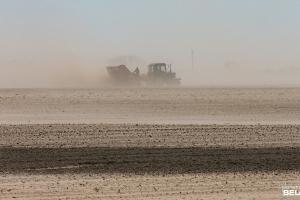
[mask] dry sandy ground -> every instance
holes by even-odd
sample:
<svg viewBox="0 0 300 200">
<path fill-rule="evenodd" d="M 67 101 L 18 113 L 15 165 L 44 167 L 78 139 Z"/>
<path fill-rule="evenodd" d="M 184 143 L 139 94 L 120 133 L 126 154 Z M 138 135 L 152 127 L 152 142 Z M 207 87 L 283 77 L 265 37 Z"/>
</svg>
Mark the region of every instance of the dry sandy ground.
<svg viewBox="0 0 300 200">
<path fill-rule="evenodd" d="M 191 89 L 123 89 L 75 90 L 0 90 L 0 155 L 0 199 L 212 199 L 282 199 L 282 185 L 300 185 L 300 89 Z"/>
<path fill-rule="evenodd" d="M 14 198 L 29 199 L 195 199 L 282 199 L 281 186 L 287 184 L 294 185 L 299 183 L 300 167 L 300 125 L 132 125 L 125 124 L 119 125 L 78 125 L 67 124 L 63 125 L 0 125 L 1 136 L 0 153 L 0 198 L 5 199 Z"/>
<path fill-rule="evenodd" d="M 248 124 L 255 124 L 259 123 L 266 124 L 299 124 L 300 120 L 300 89 L 209 89 L 187 88 L 169 88 L 155 89 L 149 88 L 143 89 L 139 88 L 125 89 L 115 89 L 100 89 L 82 90 L 78 89 L 54 90 L 37 89 L 9 90 L 0 90 L 0 123 L 16 123 L 86 123 L 154 123 L 177 124 L 209 124 L 213 123 Z"/>
</svg>

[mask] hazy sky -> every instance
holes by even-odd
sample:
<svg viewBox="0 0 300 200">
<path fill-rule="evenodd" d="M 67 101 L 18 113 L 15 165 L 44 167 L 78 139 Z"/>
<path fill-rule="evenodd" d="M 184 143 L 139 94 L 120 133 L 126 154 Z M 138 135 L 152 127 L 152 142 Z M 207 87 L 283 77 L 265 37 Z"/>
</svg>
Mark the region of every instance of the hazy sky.
<svg viewBox="0 0 300 200">
<path fill-rule="evenodd" d="M 112 64 L 121 64 L 130 58 L 127 64 L 137 65 L 152 62 L 171 62 L 183 79 L 183 83 L 205 85 L 300 85 L 300 1 L 294 0 L 120 0 L 0 0 L 0 87 L 55 87 L 59 85 L 64 85 L 84 84 L 89 81 L 94 83 L 104 75 L 102 71 L 105 65 Z M 194 49 L 195 68 L 191 68 L 191 49 Z"/>
</svg>

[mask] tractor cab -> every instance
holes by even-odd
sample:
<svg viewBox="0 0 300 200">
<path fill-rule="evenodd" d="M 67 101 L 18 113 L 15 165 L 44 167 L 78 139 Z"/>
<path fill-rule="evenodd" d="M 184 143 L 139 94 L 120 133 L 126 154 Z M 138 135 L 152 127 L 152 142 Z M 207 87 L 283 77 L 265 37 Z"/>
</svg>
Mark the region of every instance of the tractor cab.
<svg viewBox="0 0 300 200">
<path fill-rule="evenodd" d="M 167 65 L 164 63 L 153 63 L 155 64 L 150 64 L 148 67 L 148 75 L 154 73 L 156 74 L 163 73 L 167 72 Z"/>
<path fill-rule="evenodd" d="M 167 65 L 166 63 L 154 63 L 149 65 L 148 66 L 148 73 L 147 75 L 148 79 L 148 83 L 156 85 L 179 85 L 180 83 L 180 79 L 176 78 L 176 73 L 172 72 L 171 65 L 172 64 Z"/>
</svg>

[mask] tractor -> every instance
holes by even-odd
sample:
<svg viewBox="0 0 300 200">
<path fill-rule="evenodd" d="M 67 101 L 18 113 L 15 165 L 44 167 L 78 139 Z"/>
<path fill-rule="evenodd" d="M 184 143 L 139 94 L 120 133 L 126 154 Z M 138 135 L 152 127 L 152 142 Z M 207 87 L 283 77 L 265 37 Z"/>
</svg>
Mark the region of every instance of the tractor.
<svg viewBox="0 0 300 200">
<path fill-rule="evenodd" d="M 148 72 L 145 74 L 140 74 L 140 71 L 138 67 L 132 72 L 124 65 L 107 67 L 107 70 L 111 80 L 115 85 L 120 85 L 124 86 L 128 85 L 135 86 L 143 85 L 154 86 L 176 86 L 180 85 L 180 81 L 181 79 L 176 77 L 176 73 L 172 72 L 172 68 L 170 64 L 168 65 L 165 63 L 153 63 L 149 65 L 148 66 Z"/>
<path fill-rule="evenodd" d="M 163 85 L 161 86 L 168 85 L 180 85 L 180 78 L 176 78 L 176 73 L 174 72 L 172 72 L 171 64 L 167 65 L 166 63 L 153 63 L 149 65 L 148 66 L 148 72 L 146 78 L 146 83 L 149 85 Z"/>
</svg>

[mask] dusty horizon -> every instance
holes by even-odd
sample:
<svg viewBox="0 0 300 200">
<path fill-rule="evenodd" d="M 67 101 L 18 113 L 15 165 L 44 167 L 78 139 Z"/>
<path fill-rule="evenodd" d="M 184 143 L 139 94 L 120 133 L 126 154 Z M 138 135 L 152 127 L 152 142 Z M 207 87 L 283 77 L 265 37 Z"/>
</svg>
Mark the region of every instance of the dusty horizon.
<svg viewBox="0 0 300 200">
<path fill-rule="evenodd" d="M 147 64 L 154 62 L 162 62 L 171 63 L 182 81 L 182 86 L 216 87 L 228 86 L 241 87 L 300 87 L 300 80 L 298 76 L 300 72 L 299 43 L 299 2 L 293 1 L 256 1 L 244 3 L 233 0 L 228 2 L 192 1 L 159 1 L 143 2 L 132 0 L 128 2 L 82 1 L 41 1 L 31 0 L 24 2 L 14 0 L 0 2 L 0 27 L 3 27 L 0 39 L 0 88 L 73 87 L 102 87 L 107 76 L 104 66 L 126 64 L 132 70 L 138 66 L 144 71 Z"/>
<path fill-rule="evenodd" d="M 102 64 L 98 67 L 97 65 L 80 65 L 76 64 L 72 65 L 47 65 L 33 66 L 25 68 L 11 67 L 7 69 L 4 69 L 0 75 L 0 88 L 77 88 L 98 88 L 110 86 L 107 81 L 109 77 L 106 71 L 106 66 L 119 65 L 127 63 L 125 62 L 119 62 L 119 64 L 115 62 L 107 62 L 107 64 Z M 196 67 L 184 70 L 173 64 L 173 69 L 182 80 L 182 87 L 280 87 L 300 87 L 300 81 L 298 78 L 300 73 L 300 69 L 296 68 L 289 68 L 274 70 L 247 69 L 238 69 L 234 68 L 220 67 L 213 69 L 202 67 L 196 68 Z M 146 65 L 138 65 L 126 64 L 131 71 L 136 67 L 139 67 L 142 73 L 146 73 L 147 70 Z"/>
</svg>

